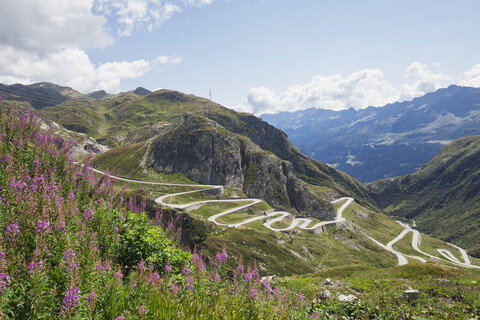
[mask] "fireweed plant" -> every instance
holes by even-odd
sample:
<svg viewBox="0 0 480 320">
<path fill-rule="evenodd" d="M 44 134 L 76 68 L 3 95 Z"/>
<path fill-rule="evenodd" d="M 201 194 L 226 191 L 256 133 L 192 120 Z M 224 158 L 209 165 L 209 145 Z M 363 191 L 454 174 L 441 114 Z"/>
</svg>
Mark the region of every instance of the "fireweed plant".
<svg viewBox="0 0 480 320">
<path fill-rule="evenodd" d="M 225 319 L 286 318 L 305 311 L 302 295 L 281 290 L 267 281 L 261 281 L 256 267 L 239 266 L 234 270 L 226 270 L 227 251 L 219 252 L 207 268 L 200 253 L 188 253 L 176 247 L 166 234 L 175 235 L 174 228 L 175 219 L 163 230 L 161 215 L 150 221 L 142 211 L 144 204 L 137 207 L 133 201 L 124 201 L 123 194 L 116 194 L 112 186 L 116 180 L 94 174 L 88 161 L 82 165 L 76 164 L 70 153 L 74 142 L 55 138 L 38 130 L 40 121 L 34 114 L 8 110 L 0 113 L 0 319 L 189 319 L 202 318 Z"/>
</svg>

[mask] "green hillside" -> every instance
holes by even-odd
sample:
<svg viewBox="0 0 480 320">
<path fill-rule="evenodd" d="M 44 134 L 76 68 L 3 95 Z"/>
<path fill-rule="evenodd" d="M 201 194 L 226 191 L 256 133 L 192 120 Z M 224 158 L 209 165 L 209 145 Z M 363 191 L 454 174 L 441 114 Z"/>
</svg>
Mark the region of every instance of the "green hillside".
<svg viewBox="0 0 480 320">
<path fill-rule="evenodd" d="M 68 131 L 56 125 L 50 133 L 61 133 L 62 139 L 47 138 L 31 130 L 25 117 L 21 118 L 28 133 L 16 132 L 8 117 L 2 117 L 0 147 L 4 161 L 0 162 L 1 191 L 5 198 L 0 206 L 5 233 L 0 265 L 5 286 L 0 293 L 0 309 L 8 318 L 45 318 L 112 318 L 125 315 L 125 319 L 332 319 L 468 319 L 480 316 L 479 291 L 480 261 L 463 256 L 462 251 L 440 240 L 423 235 L 416 249 L 414 230 L 383 214 L 362 184 L 345 174 L 301 154 L 288 140 L 284 133 L 252 115 L 234 112 L 205 99 L 164 90 L 140 96 L 132 92 L 112 96 L 96 93 L 88 99 L 71 99 L 57 106 L 44 108 L 43 115 L 76 130 L 89 134 L 114 148 L 93 158 L 95 165 L 136 181 L 102 177 L 68 159 Z M 418 300 L 407 300 L 402 293 L 410 287 L 419 290 Z M 440 159 L 438 163 L 462 161 L 456 155 Z M 79 269 L 70 266 L 73 255 L 75 251 Z M 342 295 L 353 295 L 353 301 L 339 301 Z M 73 294 L 75 301 L 65 308 L 65 300 Z M 47 178 L 48 187 L 38 187 L 37 182 Z M 190 258 L 183 267 L 176 256 Z M 179 251 L 180 247 L 194 250 L 192 255 Z M 466 146 L 465 156 L 476 153 Z M 201 184 L 219 184 L 225 186 L 217 188 Z M 463 166 L 466 170 L 474 165 L 468 161 Z M 276 276 L 267 281 L 261 276 Z M 402 221 L 412 223 L 406 216 Z M 62 152 L 55 151 L 62 145 Z"/>
<path fill-rule="evenodd" d="M 377 203 L 388 214 L 392 216 L 399 216 L 415 220 L 417 225 L 420 230 L 445 241 L 451 242 L 469 250 L 470 254 L 479 257 L 480 253 L 479 233 L 480 227 L 480 136 L 470 136 L 453 142 L 444 148 L 421 169 L 417 173 L 390 179 L 382 180 L 367 185 Z"/>
</svg>

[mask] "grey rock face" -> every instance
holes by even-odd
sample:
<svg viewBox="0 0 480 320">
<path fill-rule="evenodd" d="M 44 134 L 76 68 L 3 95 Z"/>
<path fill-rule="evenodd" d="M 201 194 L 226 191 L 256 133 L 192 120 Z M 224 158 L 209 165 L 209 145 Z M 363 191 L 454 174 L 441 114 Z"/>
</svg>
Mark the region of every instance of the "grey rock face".
<svg viewBox="0 0 480 320">
<path fill-rule="evenodd" d="M 180 173 L 197 182 L 204 184 L 218 184 L 241 188 L 249 197 L 264 198 L 271 206 L 293 208 L 305 215 L 313 216 L 321 219 L 334 218 L 333 209 L 330 204 L 318 198 L 308 190 L 304 183 L 298 178 L 293 167 L 290 162 L 280 159 L 269 152 L 265 151 L 247 137 L 233 133 L 214 121 L 197 115 L 186 113 L 178 120 L 162 130 L 154 142 L 150 156 L 149 164 L 156 172 L 173 173 Z"/>
</svg>

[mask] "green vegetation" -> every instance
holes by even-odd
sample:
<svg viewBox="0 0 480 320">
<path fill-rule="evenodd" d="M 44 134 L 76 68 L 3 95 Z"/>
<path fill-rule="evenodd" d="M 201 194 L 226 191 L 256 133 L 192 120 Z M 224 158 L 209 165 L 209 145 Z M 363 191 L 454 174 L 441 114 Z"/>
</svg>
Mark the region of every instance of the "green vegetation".
<svg viewBox="0 0 480 320">
<path fill-rule="evenodd" d="M 468 250 L 470 254 L 478 257 L 480 253 L 480 244 L 478 240 L 478 228 L 480 228 L 480 168 L 478 159 L 480 155 L 480 136 L 472 136 L 457 140 L 444 148 L 421 169 L 417 173 L 396 178 L 378 181 L 367 185 L 373 194 L 380 207 L 389 215 L 402 217 L 415 221 L 418 229 L 435 237 L 458 245 Z"/>
<path fill-rule="evenodd" d="M 463 270 L 449 268 L 438 264 L 428 263 L 426 264 L 412 264 L 386 269 L 377 269 L 354 266 L 339 267 L 316 273 L 306 275 L 283 278 L 279 282 L 295 291 L 301 289 L 305 297 L 317 299 L 311 304 L 312 319 L 436 319 L 468 319 L 478 316 L 480 304 L 480 277 Z M 337 294 L 352 295 L 360 298 L 354 302 L 349 304 L 341 303 L 335 298 Z M 419 298 L 415 300 L 407 300 L 402 293 L 410 287 L 419 290 Z M 330 298 L 319 299 L 327 289 L 330 293 Z M 332 279 L 332 285 L 323 284 L 326 278 Z"/>
<path fill-rule="evenodd" d="M 169 91 L 160 91 L 142 98 L 132 94 L 124 94 L 97 101 L 83 112 L 103 115 L 92 120 L 100 126 L 80 121 L 85 130 L 98 129 L 96 134 L 121 147 L 94 159 L 103 168 L 115 168 L 118 163 L 124 163 L 117 172 L 137 179 L 167 182 L 191 182 L 181 174 L 168 175 L 156 173 L 144 161 L 150 153 L 150 132 L 141 131 L 150 125 L 149 113 L 153 113 L 164 122 L 171 122 L 187 110 L 204 114 L 221 124 L 226 129 L 215 130 L 222 136 L 231 132 L 245 140 L 257 141 L 263 130 L 273 130 L 267 134 L 276 137 L 275 141 L 263 141 L 264 155 L 286 170 L 292 164 L 306 182 L 293 185 L 315 195 L 321 205 L 345 194 L 354 194 L 357 202 L 343 213 L 347 221 L 328 226 L 324 232 L 317 234 L 297 229 L 286 232 L 272 232 L 259 221 L 237 228 L 216 227 L 206 219 L 222 211 L 244 205 L 244 201 L 210 203 L 188 213 L 157 209 L 151 200 L 162 195 L 192 190 L 197 187 L 151 185 L 120 182 L 114 188 L 110 179 L 91 173 L 88 165 L 78 166 L 67 156 L 71 144 L 36 133 L 34 117 L 1 114 L 0 165 L 0 318 L 140 319 L 325 319 L 336 318 L 371 319 L 467 319 L 480 317 L 479 270 L 469 271 L 446 264 L 432 263 L 398 266 L 396 257 L 370 240 L 367 234 L 386 245 L 404 229 L 401 225 L 377 212 L 365 189 L 354 179 L 303 156 L 276 130 L 259 124 L 254 116 L 235 113 L 199 98 Z M 197 192 L 172 197 L 175 204 L 243 196 L 241 190 L 229 187 L 219 196 Z M 220 222 L 230 223 L 261 214 L 271 208 L 265 201 L 246 210 L 222 217 Z M 439 257 L 436 248 L 453 248 L 439 240 L 423 236 L 421 250 Z M 258 184 L 260 163 L 255 163 L 246 170 L 246 186 Z M 419 255 L 411 250 L 411 233 L 394 245 L 401 253 Z M 401 294 L 410 287 L 420 290 L 419 300 L 406 300 Z M 200 249 L 193 254 L 179 250 L 181 238 Z M 58 113 L 60 121 L 68 121 L 67 110 L 79 101 L 64 102 L 65 109 Z M 128 200 L 124 196 L 129 193 L 150 198 L 150 204 Z M 336 293 L 356 295 L 354 302 L 339 302 Z M 260 281 L 261 275 L 277 275 L 274 281 Z M 329 286 L 323 284 L 327 276 L 335 282 Z M 290 225 L 286 220 L 274 225 L 278 227 Z M 322 295 L 327 288 L 332 296 Z M 473 151 L 469 146 L 466 154 L 471 155 Z M 150 219 L 141 211 L 149 211 Z"/>
</svg>

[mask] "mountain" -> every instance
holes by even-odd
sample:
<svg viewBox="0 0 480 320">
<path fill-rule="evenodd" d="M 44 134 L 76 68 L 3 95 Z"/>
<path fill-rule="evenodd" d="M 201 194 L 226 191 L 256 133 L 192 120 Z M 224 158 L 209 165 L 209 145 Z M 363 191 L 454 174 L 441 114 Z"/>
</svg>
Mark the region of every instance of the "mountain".
<svg viewBox="0 0 480 320">
<path fill-rule="evenodd" d="M 150 183 L 146 181 L 128 181 L 132 186 L 122 185 L 123 180 L 93 173 L 88 163 L 81 165 L 70 154 L 69 143 L 59 143 L 59 137 L 47 136 L 44 122 L 36 119 L 34 113 L 21 114 L 0 109 L 0 224 L 3 245 L 0 259 L 1 307 L 2 319 L 91 319 L 219 319 L 310 319 L 314 318 L 377 319 L 474 319 L 480 316 L 479 275 L 459 266 L 474 268 L 480 266 L 455 263 L 461 259 L 459 251 L 451 252 L 452 247 L 428 237 L 422 237 L 422 254 L 437 259 L 447 256 L 457 268 L 434 261 L 398 265 L 399 259 L 376 240 L 385 243 L 407 229 L 387 217 L 356 204 L 349 198 L 335 209 L 343 210 L 345 221 L 333 223 L 321 233 L 308 232 L 301 228 L 284 232 L 281 222 L 271 220 L 264 224 L 256 221 L 234 229 L 214 224 L 207 217 L 217 213 L 233 203 L 225 200 L 231 190 L 213 195 L 201 191 L 206 186 Z M 183 124 L 189 128 L 215 126 L 214 131 L 221 128 L 210 120 L 197 115 L 185 114 L 171 124 L 172 128 Z M 230 224 L 237 219 L 266 218 L 264 210 L 271 210 L 263 201 L 251 206 L 247 211 L 228 214 Z M 141 186 L 142 190 L 133 191 L 135 196 L 148 191 L 167 200 L 160 209 L 150 207 L 152 200 L 137 205 L 130 192 Z M 184 252 L 181 241 L 186 233 L 192 241 L 208 244 L 201 252 Z M 204 203 L 187 213 L 170 208 L 172 203 L 192 202 L 192 197 Z M 411 255 L 407 239 L 397 237 L 394 249 Z M 409 287 L 420 289 L 413 298 L 401 294 Z M 240 197 L 237 204 L 245 205 Z"/>
<path fill-rule="evenodd" d="M 144 96 L 122 102 L 106 111 L 109 119 L 104 138 L 107 143 L 113 141 L 108 136 L 110 132 L 115 133 L 117 147 L 95 158 L 95 163 L 103 168 L 120 169 L 119 173 L 130 176 L 147 172 L 149 167 L 164 174 L 180 173 L 195 182 L 207 184 L 221 184 L 242 189 L 247 196 L 265 198 L 270 205 L 286 208 L 319 218 L 333 215 L 332 207 L 326 200 L 325 189 L 340 195 L 350 194 L 357 197 L 360 203 L 374 207 L 373 201 L 366 190 L 359 182 L 340 172 L 300 153 L 288 140 L 284 133 L 253 115 L 238 113 L 214 103 L 209 100 L 169 90 L 160 90 Z M 65 104 L 57 106 L 63 109 Z"/>
<path fill-rule="evenodd" d="M 283 130 L 288 134 L 290 140 L 304 153 L 349 174 L 363 182 L 368 182 L 415 172 L 448 143 L 465 136 L 480 134 L 480 88 L 461 87 L 453 85 L 410 101 L 390 104 L 377 108 L 371 107 L 359 110 L 350 109 L 341 111 L 334 111 L 314 108 L 295 112 L 284 112 L 271 115 L 263 114 L 262 119 Z"/>
<path fill-rule="evenodd" d="M 247 196 L 264 198 L 273 206 L 319 218 L 334 217 L 330 192 L 339 196 L 351 195 L 356 197 L 359 203 L 375 208 L 375 204 L 364 187 L 356 180 L 324 164 L 303 155 L 290 143 L 284 133 L 251 114 L 238 113 L 206 99 L 170 90 L 159 90 L 152 93 L 142 87 L 130 92 L 108 95 L 101 91 L 75 98 L 70 98 L 53 106 L 43 108 L 38 112 L 47 119 L 52 120 L 70 130 L 85 134 L 110 147 L 111 151 L 96 157 L 95 163 L 104 168 L 117 168 L 120 173 L 141 178 L 141 174 L 151 168 L 158 172 L 167 174 L 178 173 L 198 183 L 219 184 L 242 189 Z M 58 90 L 51 94 L 55 97 L 61 87 L 49 85 Z M 129 159 L 124 158 L 127 153 L 131 155 Z"/>
<path fill-rule="evenodd" d="M 131 91 L 135 94 L 140 96 L 144 96 L 150 93 L 151 93 L 151 91 L 142 87 L 138 87 L 133 91 Z"/>
<path fill-rule="evenodd" d="M 94 99 L 101 99 L 108 95 L 108 93 L 107 92 L 103 90 L 99 90 L 88 94 L 87 97 Z"/>
<path fill-rule="evenodd" d="M 374 182 L 367 185 L 377 203 L 387 214 L 415 220 L 418 229 L 433 236 L 469 249 L 472 255 L 480 257 L 479 231 L 480 227 L 480 136 L 470 136 L 455 141 L 445 147 L 423 167 L 416 173 Z"/>
<path fill-rule="evenodd" d="M 364 186 L 349 176 L 302 154 L 290 143 L 283 132 L 251 114 L 239 113 L 221 106 L 209 100 L 170 90 L 159 90 L 141 97 L 131 93 L 124 93 L 95 100 L 72 100 L 41 110 L 43 115 L 71 128 L 90 134 L 99 141 L 109 144 L 112 149 L 94 157 L 93 162 L 99 169 L 114 169 L 116 174 L 145 181 L 184 182 L 191 180 L 198 183 L 226 185 L 226 192 L 213 198 L 237 197 L 240 202 L 242 197 L 255 197 L 264 199 L 268 202 L 238 213 L 247 217 L 276 208 L 286 210 L 297 216 L 308 216 L 317 221 L 331 220 L 335 215 L 334 208 L 330 201 L 345 196 L 354 196 L 360 213 L 364 216 L 354 227 L 349 225 L 336 232 L 337 241 L 330 241 L 331 232 L 321 237 L 307 232 L 290 232 L 285 235 L 279 235 L 264 228 L 253 227 L 248 229 L 231 230 L 225 231 L 205 222 L 205 215 L 216 212 L 225 206 L 208 206 L 189 212 L 182 229 L 187 242 L 212 254 L 226 245 L 235 255 L 251 263 L 256 263 L 266 272 L 278 274 L 290 274 L 316 271 L 324 265 L 359 263 L 377 266 L 394 265 L 396 260 L 390 253 L 372 243 L 363 233 L 365 229 L 387 239 L 401 230 L 400 226 L 380 214 Z M 141 184 L 137 186 L 153 198 L 159 195 Z M 382 229 L 389 229 L 388 233 L 383 235 Z M 325 253 L 336 252 L 327 258 Z"/>
<path fill-rule="evenodd" d="M 84 97 L 82 94 L 68 87 L 64 87 L 45 82 L 28 85 L 17 84 L 9 85 L 0 84 L 0 92 L 4 100 L 21 101 L 27 101 L 34 109 L 41 109 L 48 106 L 53 106 L 72 99 Z"/>
</svg>

